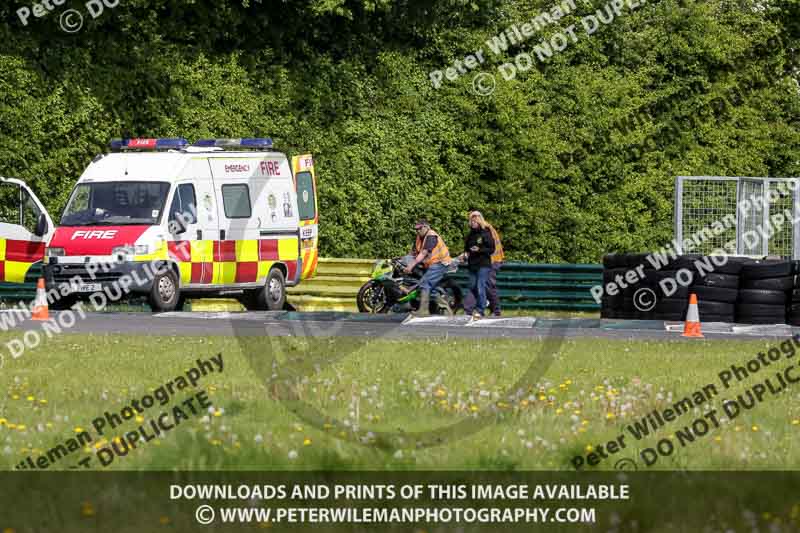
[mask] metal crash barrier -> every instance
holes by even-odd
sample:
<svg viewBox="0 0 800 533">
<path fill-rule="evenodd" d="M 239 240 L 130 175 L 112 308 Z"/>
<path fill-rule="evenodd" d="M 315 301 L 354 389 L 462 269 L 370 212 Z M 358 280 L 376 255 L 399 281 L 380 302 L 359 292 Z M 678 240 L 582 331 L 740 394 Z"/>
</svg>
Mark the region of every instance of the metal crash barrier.
<svg viewBox="0 0 800 533">
<path fill-rule="evenodd" d="M 502 306 L 506 309 L 544 309 L 587 311 L 600 310 L 599 306 L 591 296 L 590 287 L 602 283 L 602 265 L 588 264 L 537 264 L 518 262 L 507 262 L 498 274 L 498 286 Z M 320 258 L 315 277 L 305 280 L 298 286 L 289 289 L 289 302 L 300 311 L 356 311 L 356 296 L 359 289 L 370 277 L 374 260 L 368 259 L 333 258 Z M 41 271 L 39 265 L 35 265 L 28 274 L 24 284 L 0 283 L 0 300 L 6 303 L 34 298 L 37 279 Z M 455 276 L 465 293 L 468 285 L 468 272 L 462 267 Z"/>
</svg>

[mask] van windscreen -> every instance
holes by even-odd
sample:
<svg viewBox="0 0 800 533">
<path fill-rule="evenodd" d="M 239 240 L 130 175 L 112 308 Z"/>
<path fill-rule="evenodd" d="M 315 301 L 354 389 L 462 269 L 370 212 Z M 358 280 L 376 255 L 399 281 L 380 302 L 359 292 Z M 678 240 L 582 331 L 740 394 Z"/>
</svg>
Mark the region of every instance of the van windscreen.
<svg viewBox="0 0 800 533">
<path fill-rule="evenodd" d="M 61 226 L 110 225 L 153 225 L 158 223 L 170 187 L 168 183 L 156 182 L 115 181 L 111 182 L 83 183 L 76 186 L 72 193 L 61 219 Z"/>
</svg>

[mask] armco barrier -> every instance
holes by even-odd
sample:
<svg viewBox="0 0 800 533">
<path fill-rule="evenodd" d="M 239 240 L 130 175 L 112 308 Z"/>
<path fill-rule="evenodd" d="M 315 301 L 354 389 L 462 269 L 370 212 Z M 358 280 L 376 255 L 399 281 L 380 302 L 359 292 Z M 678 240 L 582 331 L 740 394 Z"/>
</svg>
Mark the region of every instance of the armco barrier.
<svg viewBox="0 0 800 533">
<path fill-rule="evenodd" d="M 498 285 L 502 306 L 507 309 L 599 310 L 599 306 L 590 295 L 590 287 L 602 282 L 602 266 L 591 264 L 538 264 L 509 262 L 504 264 L 498 275 Z M 357 311 L 356 296 L 359 289 L 369 279 L 375 261 L 371 259 L 320 258 L 315 276 L 296 287 L 288 288 L 288 301 L 300 311 L 325 310 Z M 32 270 L 24 284 L 0 283 L 0 300 L 5 302 L 33 299 L 35 292 L 35 280 L 39 273 Z M 468 285 L 468 273 L 463 267 L 455 276 L 465 292 Z M 219 305 L 223 301 L 210 299 L 192 302 L 192 309 L 202 309 L 202 304 Z M 239 302 L 231 301 L 237 307 Z"/>
<path fill-rule="evenodd" d="M 375 259 L 319 258 L 315 277 L 303 281 L 299 286 L 290 288 L 288 298 L 289 302 L 299 310 L 308 311 L 326 310 L 357 311 L 356 298 L 359 288 L 370 279 Z"/>
<path fill-rule="evenodd" d="M 502 307 L 509 309 L 599 310 L 599 306 L 592 297 L 589 288 L 602 282 L 602 266 L 590 264 L 537 264 L 510 262 L 505 264 L 498 274 L 498 285 Z M 320 258 L 315 278 L 304 281 L 300 286 L 289 289 L 289 301 L 300 310 L 336 310 L 356 311 L 356 295 L 361 285 L 370 279 L 370 272 L 375 261 L 370 259 Z M 463 267 L 455 276 L 465 293 L 468 286 L 468 273 Z"/>
<path fill-rule="evenodd" d="M 596 310 L 600 308 L 591 295 L 590 287 L 602 283 L 602 266 L 591 264 L 536 264 L 517 262 L 506 262 L 498 273 L 497 280 L 501 306 L 506 309 L 547 309 L 570 310 Z M 468 271 L 464 268 L 460 268 L 456 276 L 465 293 L 468 285 Z"/>
</svg>

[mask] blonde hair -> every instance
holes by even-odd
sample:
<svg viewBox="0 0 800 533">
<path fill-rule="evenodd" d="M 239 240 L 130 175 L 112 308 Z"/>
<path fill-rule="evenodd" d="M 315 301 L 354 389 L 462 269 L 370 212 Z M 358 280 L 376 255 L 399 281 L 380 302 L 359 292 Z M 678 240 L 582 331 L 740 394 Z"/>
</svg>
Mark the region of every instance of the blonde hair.
<svg viewBox="0 0 800 533">
<path fill-rule="evenodd" d="M 472 211 L 469 215 L 469 220 L 474 218 L 477 220 L 478 224 L 481 228 L 485 230 L 489 228 L 489 224 L 485 220 L 482 214 L 478 211 Z"/>
</svg>

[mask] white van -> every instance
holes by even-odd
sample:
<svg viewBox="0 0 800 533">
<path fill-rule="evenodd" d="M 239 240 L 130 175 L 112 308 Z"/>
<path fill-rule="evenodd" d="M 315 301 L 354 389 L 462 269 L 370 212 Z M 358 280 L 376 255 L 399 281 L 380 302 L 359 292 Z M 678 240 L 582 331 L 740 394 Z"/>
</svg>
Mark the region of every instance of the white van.
<svg viewBox="0 0 800 533">
<path fill-rule="evenodd" d="M 106 289 L 110 285 L 124 283 L 131 292 L 146 294 L 153 311 L 179 310 L 187 297 L 234 295 L 249 309 L 282 309 L 286 301 L 286 289 L 313 275 L 317 264 L 318 228 L 317 192 L 312 155 L 302 155 L 291 158 L 273 148 L 271 139 L 203 139 L 191 145 L 184 139 L 131 139 L 111 141 L 111 153 L 97 156 L 79 178 L 45 251 L 44 268 L 48 291 L 55 286 L 68 295 L 57 303 L 65 308 L 78 299 Z"/>
</svg>

